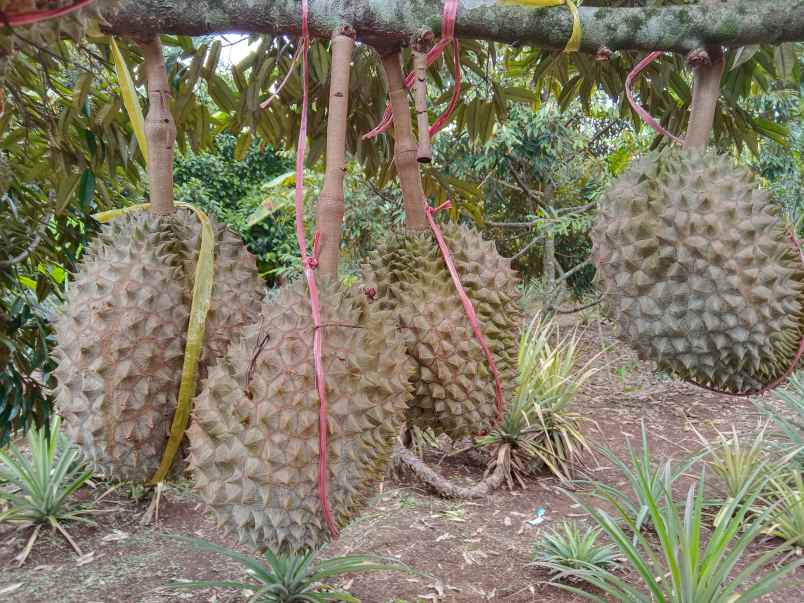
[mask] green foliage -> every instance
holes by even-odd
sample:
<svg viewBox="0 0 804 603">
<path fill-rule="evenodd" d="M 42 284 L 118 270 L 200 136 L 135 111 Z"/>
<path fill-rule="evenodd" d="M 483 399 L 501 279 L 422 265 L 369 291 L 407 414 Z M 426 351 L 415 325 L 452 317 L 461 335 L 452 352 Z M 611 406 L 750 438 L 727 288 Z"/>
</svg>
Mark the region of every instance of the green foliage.
<svg viewBox="0 0 804 603">
<path fill-rule="evenodd" d="M 707 462 L 717 476 L 723 480 L 727 497 L 734 497 L 746 487 L 750 490 L 752 484 L 748 481 L 755 477 L 754 468 L 760 463 L 767 460 L 766 445 L 766 426 L 759 430 L 750 443 L 744 441 L 733 428 L 730 437 L 725 434 L 718 432 L 717 441 L 714 445 L 698 434 L 706 448 L 707 456 Z"/>
<path fill-rule="evenodd" d="M 506 122 L 498 126 L 492 139 L 479 146 L 466 136 L 436 140 L 437 161 L 444 166 L 456 189 L 459 210 L 469 216 L 481 227 L 489 230 L 503 255 L 515 258 L 515 265 L 527 280 L 542 274 L 542 245 L 536 241 L 548 235 L 555 238 L 560 265 L 567 271 L 588 258 L 592 245 L 587 235 L 593 217 L 594 201 L 608 184 L 609 176 L 605 162 L 593 152 L 604 136 L 597 136 L 594 129 L 596 125 L 611 137 L 616 130 L 609 121 L 592 120 L 580 130 L 574 125 L 584 120 L 577 112 L 568 117 L 560 115 L 554 104 L 546 104 L 536 112 L 516 104 L 508 111 Z M 588 268 L 571 277 L 570 284 L 580 292 L 589 287 L 595 270 Z M 474 197 L 467 195 L 454 179 L 480 183 Z"/>
<path fill-rule="evenodd" d="M 578 367 L 578 346 L 580 339 L 577 331 L 562 337 L 556 323 L 537 316 L 521 337 L 518 355 L 518 380 L 516 394 L 509 404 L 503 419 L 489 434 L 478 439 L 479 445 L 492 447 L 508 444 L 511 448 L 511 470 L 516 477 L 529 473 L 536 463 L 541 463 L 562 480 L 570 480 L 580 453 L 588 445 L 579 428 L 580 416 L 570 410 L 576 392 L 598 369 L 592 366 L 595 357 Z"/>
<path fill-rule="evenodd" d="M 770 435 L 774 438 L 774 442 L 785 452 L 793 452 L 796 456 L 796 462 L 800 468 L 804 468 L 804 373 L 797 372 L 790 379 L 787 386 L 774 392 L 776 396 L 785 406 L 784 410 L 779 410 L 776 406 L 764 403 L 760 400 L 754 400 L 754 405 L 772 421 L 776 429 Z"/>
<path fill-rule="evenodd" d="M 534 565 L 548 569 L 554 580 L 560 580 L 566 576 L 567 567 L 572 570 L 614 569 L 618 568 L 619 551 L 613 544 L 600 544 L 601 529 L 596 527 L 582 526 L 576 522 L 563 522 L 558 526 L 543 533 L 535 544 L 533 549 Z"/>
<path fill-rule="evenodd" d="M 81 551 L 65 529 L 61 522 L 77 521 L 92 524 L 85 516 L 94 512 L 90 510 L 76 508 L 70 498 L 91 476 L 91 471 L 85 471 L 78 451 L 60 430 L 60 419 L 57 415 L 48 427 L 34 428 L 28 431 L 27 442 L 30 452 L 30 458 L 13 444 L 6 450 L 0 450 L 0 500 L 7 508 L 0 511 L 0 522 L 7 522 L 35 529 L 19 559 L 22 564 L 32 548 L 43 525 L 50 526 L 60 531 L 80 556 Z"/>
<path fill-rule="evenodd" d="M 775 476 L 770 481 L 763 497 L 767 507 L 771 509 L 770 526 L 766 529 L 766 533 L 779 538 L 800 548 L 804 547 L 804 478 L 801 468 L 795 468 Z"/>
<path fill-rule="evenodd" d="M 651 505 L 663 507 L 670 498 L 666 498 L 668 479 L 671 485 L 697 461 L 700 455 L 687 460 L 674 469 L 670 464 L 663 466 L 654 466 L 650 456 L 646 428 L 643 422 L 641 433 L 641 447 L 636 451 L 627 440 L 627 459 L 623 460 L 614 451 L 607 447 L 600 447 L 599 451 L 619 472 L 630 489 L 632 497 L 624 496 L 621 486 L 613 486 L 597 481 L 579 481 L 579 483 L 588 488 L 591 496 L 604 500 L 617 499 L 619 508 L 633 518 L 633 525 L 635 532 L 652 525 Z"/>
<path fill-rule="evenodd" d="M 638 478 L 631 492 L 607 487 L 604 497 L 607 504 L 614 509 L 614 517 L 574 493 L 568 493 L 591 517 L 614 543 L 640 580 L 642 588 L 637 588 L 611 571 L 598 568 L 565 569 L 564 574 L 582 580 L 617 601 L 655 603 L 741 603 L 755 600 L 780 586 L 782 580 L 804 564 L 804 558 L 783 565 L 772 567 L 789 549 L 788 545 L 778 546 L 756 557 L 747 558 L 747 549 L 770 524 L 774 508 L 769 508 L 757 515 L 754 510 L 760 494 L 749 487 L 768 469 L 766 462 L 754 466 L 754 475 L 735 496 L 724 503 L 719 509 L 717 522 L 710 532 L 705 526 L 704 474 L 689 488 L 684 506 L 674 503 L 672 489 L 678 472 L 673 470 L 671 460 L 662 464 L 655 475 L 644 471 L 644 465 L 651 465 L 645 450 L 640 454 L 632 454 L 632 459 L 640 459 L 640 464 L 633 467 L 630 472 Z M 655 531 L 656 541 L 641 532 L 639 517 L 634 514 L 631 499 L 635 496 L 647 506 L 646 514 Z M 590 600 L 602 602 L 608 600 L 598 595 L 564 584 L 555 585 Z"/>
<path fill-rule="evenodd" d="M 338 601 L 359 603 L 357 599 L 347 592 L 330 588 L 324 583 L 335 578 L 339 578 L 347 574 L 382 571 L 412 571 L 408 567 L 391 560 L 371 555 L 352 555 L 317 561 L 313 552 L 295 556 L 277 556 L 269 550 L 264 553 L 266 564 L 254 558 L 205 541 L 183 537 L 178 538 L 200 549 L 218 553 L 242 564 L 251 581 L 245 582 L 226 580 L 179 582 L 172 583 L 171 587 L 193 589 L 224 588 L 244 591 L 248 601 L 264 603 L 323 603 L 329 601 Z"/>
</svg>

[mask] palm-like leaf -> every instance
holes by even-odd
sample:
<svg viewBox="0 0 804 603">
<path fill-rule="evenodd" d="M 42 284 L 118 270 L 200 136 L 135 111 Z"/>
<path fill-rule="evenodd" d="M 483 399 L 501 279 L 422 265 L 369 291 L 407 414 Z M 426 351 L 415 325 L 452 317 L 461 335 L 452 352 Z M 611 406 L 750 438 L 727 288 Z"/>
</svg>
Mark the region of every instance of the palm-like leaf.
<svg viewBox="0 0 804 603">
<path fill-rule="evenodd" d="M 0 520 L 35 529 L 19 560 L 24 561 L 35 541 L 42 525 L 48 525 L 61 532 L 78 554 L 82 554 L 80 549 L 63 527 L 62 522 L 77 521 L 93 524 L 86 516 L 96 512 L 92 510 L 77 508 L 71 504 L 71 497 L 91 476 L 91 471 L 84 471 L 79 452 L 60 430 L 60 419 L 57 415 L 52 421 L 48 432 L 45 427 L 30 429 L 27 435 L 27 442 L 30 449 L 30 459 L 14 445 L 10 445 L 7 450 L 0 450 L 0 482 L 5 482 L 5 487 L 0 488 L 0 500 L 6 501 L 7 510 L 0 514 Z"/>
<path fill-rule="evenodd" d="M 750 601 L 776 588 L 783 577 L 792 573 L 804 563 L 802 558 L 769 571 L 768 566 L 788 550 L 787 543 L 763 554 L 748 563 L 735 575 L 735 569 L 744 558 L 749 545 L 767 528 L 775 510 L 773 506 L 758 515 L 754 510 L 761 490 L 753 487 L 768 470 L 767 462 L 759 463 L 741 489 L 723 505 L 718 515 L 719 520 L 710 534 L 704 534 L 704 473 L 689 490 L 683 508 L 672 501 L 672 486 L 677 474 L 668 461 L 656 472 L 644 470 L 652 465 L 648 456 L 631 454 L 632 458 L 639 460 L 641 466 L 633 468 L 628 479 L 633 492 L 610 489 L 598 489 L 597 495 L 605 499 L 615 510 L 614 518 L 577 495 L 571 494 L 615 544 L 639 576 L 643 589 L 636 589 L 608 570 L 588 568 L 573 571 L 568 568 L 565 572 L 589 583 L 618 601 L 684 603 L 730 603 Z M 654 544 L 640 529 L 640 523 L 630 499 L 635 494 L 647 510 L 645 516 L 654 528 L 658 544 Z M 600 597 L 566 585 L 556 585 L 591 600 L 602 601 Z M 748 582 L 753 586 L 741 591 Z"/>
<path fill-rule="evenodd" d="M 412 569 L 394 560 L 370 555 L 349 555 L 315 562 L 314 552 L 291 556 L 279 556 L 268 550 L 265 554 L 265 563 L 236 551 L 202 540 L 180 536 L 176 537 L 198 548 L 218 553 L 243 565 L 251 581 L 243 582 L 228 580 L 175 582 L 170 585 L 176 588 L 198 589 L 203 588 L 223 588 L 251 591 L 250 601 L 265 603 L 321 603 L 329 601 L 358 602 L 349 592 L 331 590 L 323 585 L 326 581 L 348 574 L 378 571 L 397 571 L 412 572 Z"/>
</svg>

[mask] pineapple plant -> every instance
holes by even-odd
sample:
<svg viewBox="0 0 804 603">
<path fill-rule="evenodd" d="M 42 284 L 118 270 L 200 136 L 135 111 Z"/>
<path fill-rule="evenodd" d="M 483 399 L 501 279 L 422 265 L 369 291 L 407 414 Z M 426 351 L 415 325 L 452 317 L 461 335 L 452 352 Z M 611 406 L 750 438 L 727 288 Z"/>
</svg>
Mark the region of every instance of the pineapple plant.
<svg viewBox="0 0 804 603">
<path fill-rule="evenodd" d="M 600 284 L 607 294 L 608 306 L 622 337 L 645 359 L 653 359 L 659 368 L 680 378 L 733 393 L 758 390 L 783 376 L 797 354 L 804 327 L 801 296 L 804 273 L 799 253 L 787 233 L 777 205 L 748 169 L 736 166 L 732 160 L 702 148 L 669 148 L 650 154 L 633 165 L 618 180 L 600 204 L 599 220 L 593 230 L 594 254 Z"/>
</svg>

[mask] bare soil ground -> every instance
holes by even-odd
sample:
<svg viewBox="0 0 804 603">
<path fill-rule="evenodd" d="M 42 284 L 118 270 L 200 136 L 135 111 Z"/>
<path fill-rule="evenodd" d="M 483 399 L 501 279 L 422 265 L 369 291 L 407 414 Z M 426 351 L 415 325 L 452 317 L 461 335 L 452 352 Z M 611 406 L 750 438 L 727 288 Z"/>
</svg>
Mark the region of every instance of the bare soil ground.
<svg viewBox="0 0 804 603">
<path fill-rule="evenodd" d="M 407 478 L 388 478 L 367 510 L 322 555 L 328 556 L 357 552 L 392 556 L 420 571 L 421 575 L 383 573 L 356 576 L 344 584 L 366 603 L 448 601 L 567 602 L 581 600 L 547 585 L 547 573 L 530 565 L 532 546 L 540 532 L 563 520 L 583 518 L 583 513 L 563 494 L 556 479 L 546 475 L 532 479 L 524 490 L 501 490 L 481 501 L 449 501 L 438 498 Z M 174 537 L 181 534 L 201 538 L 249 552 L 216 527 L 186 483 L 171 486 L 163 495 L 158 526 L 142 527 L 138 522 L 147 505 L 118 489 L 98 505 L 109 512 L 99 516 L 97 526 L 71 528 L 85 555 L 79 559 L 60 536 L 45 532 L 22 569 L 13 560 L 28 536 L 0 526 L 0 600 L 24 602 L 144 602 L 192 601 L 219 602 L 243 600 L 230 591 L 180 591 L 166 586 L 171 580 L 240 578 L 240 567 L 214 554 L 196 550 Z M 654 459 L 685 458 L 702 448 L 695 431 L 711 438 L 717 430 L 755 431 L 760 417 L 749 400 L 717 395 L 659 376 L 615 340 L 607 326 L 593 322 L 584 337 L 585 354 L 594 354 L 607 347 L 611 350 L 597 359 L 607 368 L 596 375 L 579 396 L 576 409 L 588 419 L 583 428 L 592 445 L 606 445 L 623 454 L 629 439 L 637 447 L 642 421 L 648 426 Z M 434 452 L 427 458 L 456 479 L 477 480 L 483 472 L 463 456 L 450 457 Z M 804 601 L 803 575 L 798 575 L 798 584 L 762 599 L 774 603 Z M 598 456 L 585 459 L 594 477 L 619 485 L 617 474 Z M 526 523 L 543 507 L 546 521 L 536 527 Z M 756 542 L 750 557 L 761 554 L 771 543 Z M 88 498 L 98 496 L 106 486 L 81 493 Z"/>
</svg>

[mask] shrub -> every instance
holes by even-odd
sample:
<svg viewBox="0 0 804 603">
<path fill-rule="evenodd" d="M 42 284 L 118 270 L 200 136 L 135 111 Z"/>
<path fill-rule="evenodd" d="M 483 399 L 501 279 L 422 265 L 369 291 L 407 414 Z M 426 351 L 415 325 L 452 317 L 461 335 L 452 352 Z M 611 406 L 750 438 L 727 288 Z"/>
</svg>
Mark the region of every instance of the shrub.
<svg viewBox="0 0 804 603">
<path fill-rule="evenodd" d="M 586 570 L 595 568 L 606 569 L 615 569 L 618 565 L 619 553 L 617 547 L 611 544 L 600 544 L 601 528 L 587 526 L 583 527 L 576 522 L 564 522 L 557 527 L 544 533 L 541 538 L 534 546 L 534 565 L 548 569 L 552 575 L 554 580 L 560 580 L 566 576 L 568 570 Z"/>
<path fill-rule="evenodd" d="M 683 508 L 672 500 L 672 487 L 677 474 L 669 460 L 657 471 L 658 488 L 642 465 L 651 466 L 648 455 L 633 454 L 641 463 L 631 471 L 638 479 L 631 483 L 633 492 L 610 488 L 603 489 L 605 501 L 615 510 L 613 517 L 575 494 L 568 493 L 592 518 L 614 543 L 641 581 L 642 589 L 626 582 L 611 571 L 593 567 L 578 569 L 567 568 L 564 573 L 592 585 L 617 601 L 684 603 L 741 603 L 754 600 L 778 587 L 782 578 L 792 573 L 804 563 L 802 558 L 775 568 L 770 566 L 790 549 L 787 545 L 779 546 L 756 557 L 746 559 L 747 548 L 771 523 L 776 507 L 770 507 L 759 513 L 754 513 L 760 492 L 752 487 L 768 469 L 767 462 L 759 463 L 740 491 L 720 507 L 714 528 L 707 534 L 704 525 L 704 472 L 695 485 L 690 487 Z M 655 531 L 656 542 L 642 532 L 630 500 L 634 495 L 646 505 L 648 518 Z M 565 584 L 554 583 L 558 587 L 594 601 L 606 601 L 602 597 Z M 742 560 L 743 567 L 736 570 Z"/>
<path fill-rule="evenodd" d="M 536 317 L 521 338 L 518 354 L 518 383 L 515 397 L 510 402 L 502 421 L 488 435 L 477 439 L 481 446 L 496 447 L 506 444 L 511 448 L 508 482 L 530 472 L 534 464 L 542 463 L 554 474 L 564 481 L 571 479 L 579 454 L 587 445 L 579 427 L 580 416 L 569 410 L 578 388 L 600 369 L 591 366 L 596 357 L 578 367 L 578 346 L 580 338 L 576 331 L 562 337 L 555 322 Z"/>
<path fill-rule="evenodd" d="M 8 507 L 0 513 L 0 522 L 4 521 L 17 524 L 23 528 L 33 527 L 33 531 L 23 551 L 17 558 L 20 563 L 24 562 L 36 541 L 42 526 L 50 526 L 61 533 L 78 555 L 82 554 L 80 548 L 66 530 L 62 523 L 76 521 L 92 524 L 85 516 L 95 511 L 77 508 L 71 502 L 71 496 L 91 477 L 91 472 L 84 470 L 78 451 L 60 430 L 60 417 L 56 416 L 51 423 L 49 431 L 44 427 L 29 429 L 27 440 L 30 451 L 30 459 L 15 446 L 11 444 L 6 451 L 0 450 L 0 483 L 6 482 L 0 489 L 0 498 Z"/>
<path fill-rule="evenodd" d="M 413 571 L 396 561 L 368 555 L 351 555 L 316 561 L 312 552 L 291 556 L 278 556 L 269 551 L 264 553 L 265 563 L 247 555 L 205 541 L 183 537 L 178 537 L 196 547 L 221 554 L 243 565 L 251 581 L 243 582 L 227 580 L 175 582 L 170 585 L 176 588 L 198 589 L 215 588 L 238 589 L 248 595 L 248 601 L 263 603 L 321 603 L 331 601 L 360 602 L 346 591 L 330 589 L 324 582 L 348 574 L 378 571 Z"/>
</svg>

